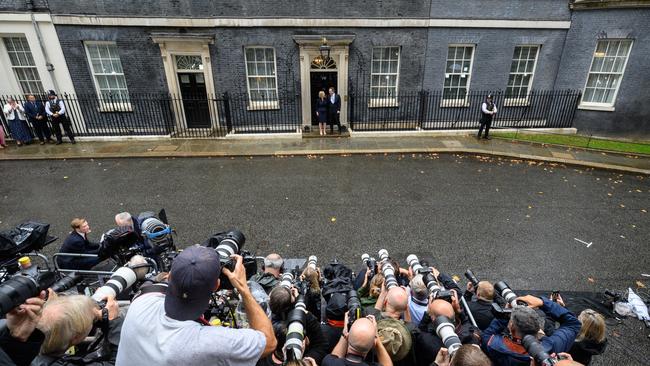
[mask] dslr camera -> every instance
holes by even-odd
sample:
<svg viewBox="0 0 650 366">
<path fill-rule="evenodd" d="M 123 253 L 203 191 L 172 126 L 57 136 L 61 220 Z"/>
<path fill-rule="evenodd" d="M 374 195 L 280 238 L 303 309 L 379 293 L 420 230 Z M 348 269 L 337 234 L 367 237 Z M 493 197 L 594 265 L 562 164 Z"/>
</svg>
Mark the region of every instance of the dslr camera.
<svg viewBox="0 0 650 366">
<path fill-rule="evenodd" d="M 517 296 L 512 290 L 508 284 L 504 281 L 498 281 L 494 286 L 495 292 L 508 304 L 510 304 L 510 308 L 504 307 L 499 304 L 500 303 L 494 302 L 492 304 L 492 313 L 496 318 L 503 319 L 509 319 L 512 312 L 512 309 L 518 306 L 528 306 L 525 302 L 521 301 L 517 301 Z"/>
<path fill-rule="evenodd" d="M 370 257 L 367 253 L 363 253 L 361 257 L 362 261 L 366 265 L 368 274 L 368 278 L 371 279 L 374 277 L 377 272 L 377 262 L 375 258 L 374 257 Z"/>
<path fill-rule="evenodd" d="M 221 268 L 227 268 L 233 272 L 237 261 L 230 257 L 235 254 L 243 256 L 243 262 L 246 272 L 246 278 L 249 279 L 257 273 L 257 265 L 256 258 L 249 252 L 242 250 L 245 243 L 245 235 L 239 230 L 232 229 L 228 231 L 214 234 L 203 243 L 203 246 L 213 248 L 219 256 Z M 234 289 L 226 275 L 222 272 L 220 276 L 221 289 Z"/>
<path fill-rule="evenodd" d="M 444 300 L 451 303 L 453 295 L 451 291 L 447 290 L 438 284 L 436 279 L 433 275 L 431 269 L 422 266 L 417 256 L 412 254 L 407 257 L 407 261 L 412 271 L 416 275 L 423 275 L 423 281 L 427 287 L 429 294 L 435 299 L 439 299 Z"/>
</svg>

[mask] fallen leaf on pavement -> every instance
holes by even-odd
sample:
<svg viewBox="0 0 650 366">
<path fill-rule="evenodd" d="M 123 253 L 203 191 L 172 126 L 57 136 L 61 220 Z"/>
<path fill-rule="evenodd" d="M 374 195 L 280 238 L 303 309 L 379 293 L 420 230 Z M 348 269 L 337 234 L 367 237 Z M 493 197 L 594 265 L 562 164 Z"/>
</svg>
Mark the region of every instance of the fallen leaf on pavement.
<svg viewBox="0 0 650 366">
<path fill-rule="evenodd" d="M 644 288 L 646 287 L 645 284 L 640 281 L 636 281 L 636 286 L 639 288 Z"/>
<path fill-rule="evenodd" d="M 460 277 L 456 275 L 454 275 L 453 274 L 452 279 L 456 282 L 460 281 Z M 639 283 L 637 280 L 637 284 Z"/>
<path fill-rule="evenodd" d="M 331 222 L 336 222 L 336 218 L 335 217 L 331 217 Z"/>
<path fill-rule="evenodd" d="M 595 280 L 593 278 L 589 277 L 588 276 L 588 281 L 592 283 L 595 283 Z"/>
</svg>

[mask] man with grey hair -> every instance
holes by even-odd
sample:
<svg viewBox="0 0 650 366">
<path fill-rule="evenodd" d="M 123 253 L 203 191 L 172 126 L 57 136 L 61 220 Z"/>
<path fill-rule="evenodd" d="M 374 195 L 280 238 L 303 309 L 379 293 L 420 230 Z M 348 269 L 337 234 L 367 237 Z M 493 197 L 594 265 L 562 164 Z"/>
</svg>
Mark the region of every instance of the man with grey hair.
<svg viewBox="0 0 650 366">
<path fill-rule="evenodd" d="M 123 319 L 120 315 L 117 302 L 112 297 L 106 298 L 106 306 L 101 310 L 91 298 L 83 295 L 73 295 L 69 296 L 58 296 L 46 302 L 41 319 L 38 327 L 43 330 L 45 337 L 39 356 L 32 361 L 31 366 L 60 365 L 75 365 L 79 364 L 101 366 L 115 364 Z M 78 349 L 72 354 L 67 354 L 68 349 L 81 343 L 89 334 L 93 327 L 96 323 L 105 334 L 105 344 L 99 349 L 81 353 Z"/>
<path fill-rule="evenodd" d="M 413 325 L 418 326 L 421 321 L 423 316 L 427 309 L 428 303 L 428 290 L 423 281 L 423 275 L 415 275 L 409 284 L 409 290 L 410 292 L 408 300 L 408 309 Z"/>
<path fill-rule="evenodd" d="M 284 262 L 283 258 L 279 254 L 275 253 L 271 253 L 264 258 L 264 263 L 263 272 L 255 275 L 250 280 L 259 283 L 263 288 L 268 295 L 271 291 L 279 282 L 280 276 L 281 276 Z"/>
<path fill-rule="evenodd" d="M 505 319 L 495 319 L 482 335 L 482 341 L 485 351 L 494 364 L 500 364 L 528 363 L 530 358 L 521 342 L 524 336 L 533 335 L 537 337 L 547 353 L 551 354 L 569 351 L 581 327 L 581 323 L 576 316 L 563 307 L 548 299 L 528 295 L 517 299 L 526 303 L 529 306 L 519 306 L 513 309 L 509 320 Z M 541 332 L 545 321 L 536 313 L 535 308 L 540 308 L 546 315 L 561 325 L 551 336 L 546 336 Z M 506 336 L 502 334 L 506 327 L 511 335 Z"/>
</svg>

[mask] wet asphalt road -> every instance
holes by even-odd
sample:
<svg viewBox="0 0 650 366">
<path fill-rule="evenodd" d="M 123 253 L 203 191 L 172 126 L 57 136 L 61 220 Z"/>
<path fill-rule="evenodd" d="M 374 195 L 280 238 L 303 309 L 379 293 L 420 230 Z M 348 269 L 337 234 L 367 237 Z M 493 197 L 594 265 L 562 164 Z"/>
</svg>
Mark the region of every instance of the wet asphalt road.
<svg viewBox="0 0 650 366">
<path fill-rule="evenodd" d="M 650 177 L 502 158 L 459 155 L 399 155 L 225 158 L 0 162 L 0 228 L 4 229 L 26 218 L 37 218 L 52 224 L 51 234 L 65 237 L 71 217 L 84 216 L 90 222 L 95 240 L 112 225 L 114 214 L 121 211 L 137 212 L 165 207 L 171 223 L 178 233 L 176 243 L 181 247 L 204 241 L 210 234 L 232 226 L 240 229 L 248 236 L 245 248 L 261 255 L 275 251 L 286 257 L 318 256 L 321 262 L 335 258 L 357 267 L 363 252 L 375 253 L 382 248 L 403 261 L 410 252 L 426 258 L 440 270 L 460 276 L 469 267 L 480 277 L 492 280 L 504 279 L 515 289 L 574 291 L 601 291 L 605 288 L 621 290 L 641 284 L 650 287 L 650 279 L 640 274 L 650 272 Z M 648 346 L 647 330 L 641 330 L 640 345 Z M 63 239 L 47 248 L 54 252 Z M 640 293 L 647 298 L 650 292 L 641 287 Z"/>
</svg>

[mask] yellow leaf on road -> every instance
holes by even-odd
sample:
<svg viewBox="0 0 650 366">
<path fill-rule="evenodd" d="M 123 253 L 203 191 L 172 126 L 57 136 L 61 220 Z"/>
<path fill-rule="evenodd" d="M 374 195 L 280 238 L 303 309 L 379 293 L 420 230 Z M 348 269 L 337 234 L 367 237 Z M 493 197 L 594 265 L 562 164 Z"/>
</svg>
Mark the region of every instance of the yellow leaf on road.
<svg viewBox="0 0 650 366">
<path fill-rule="evenodd" d="M 636 286 L 639 288 L 644 288 L 646 287 L 645 284 L 640 281 L 636 281 Z"/>
<path fill-rule="evenodd" d="M 336 222 L 336 218 L 335 217 L 331 217 L 331 222 Z"/>
<path fill-rule="evenodd" d="M 453 274 L 452 279 L 457 282 L 460 281 L 460 277 L 456 275 L 454 275 Z"/>
<path fill-rule="evenodd" d="M 595 280 L 593 278 L 589 277 L 588 280 L 589 282 L 594 283 L 595 283 Z"/>
<path fill-rule="evenodd" d="M 63 179 L 68 179 L 68 176 L 64 176 Z"/>
</svg>

